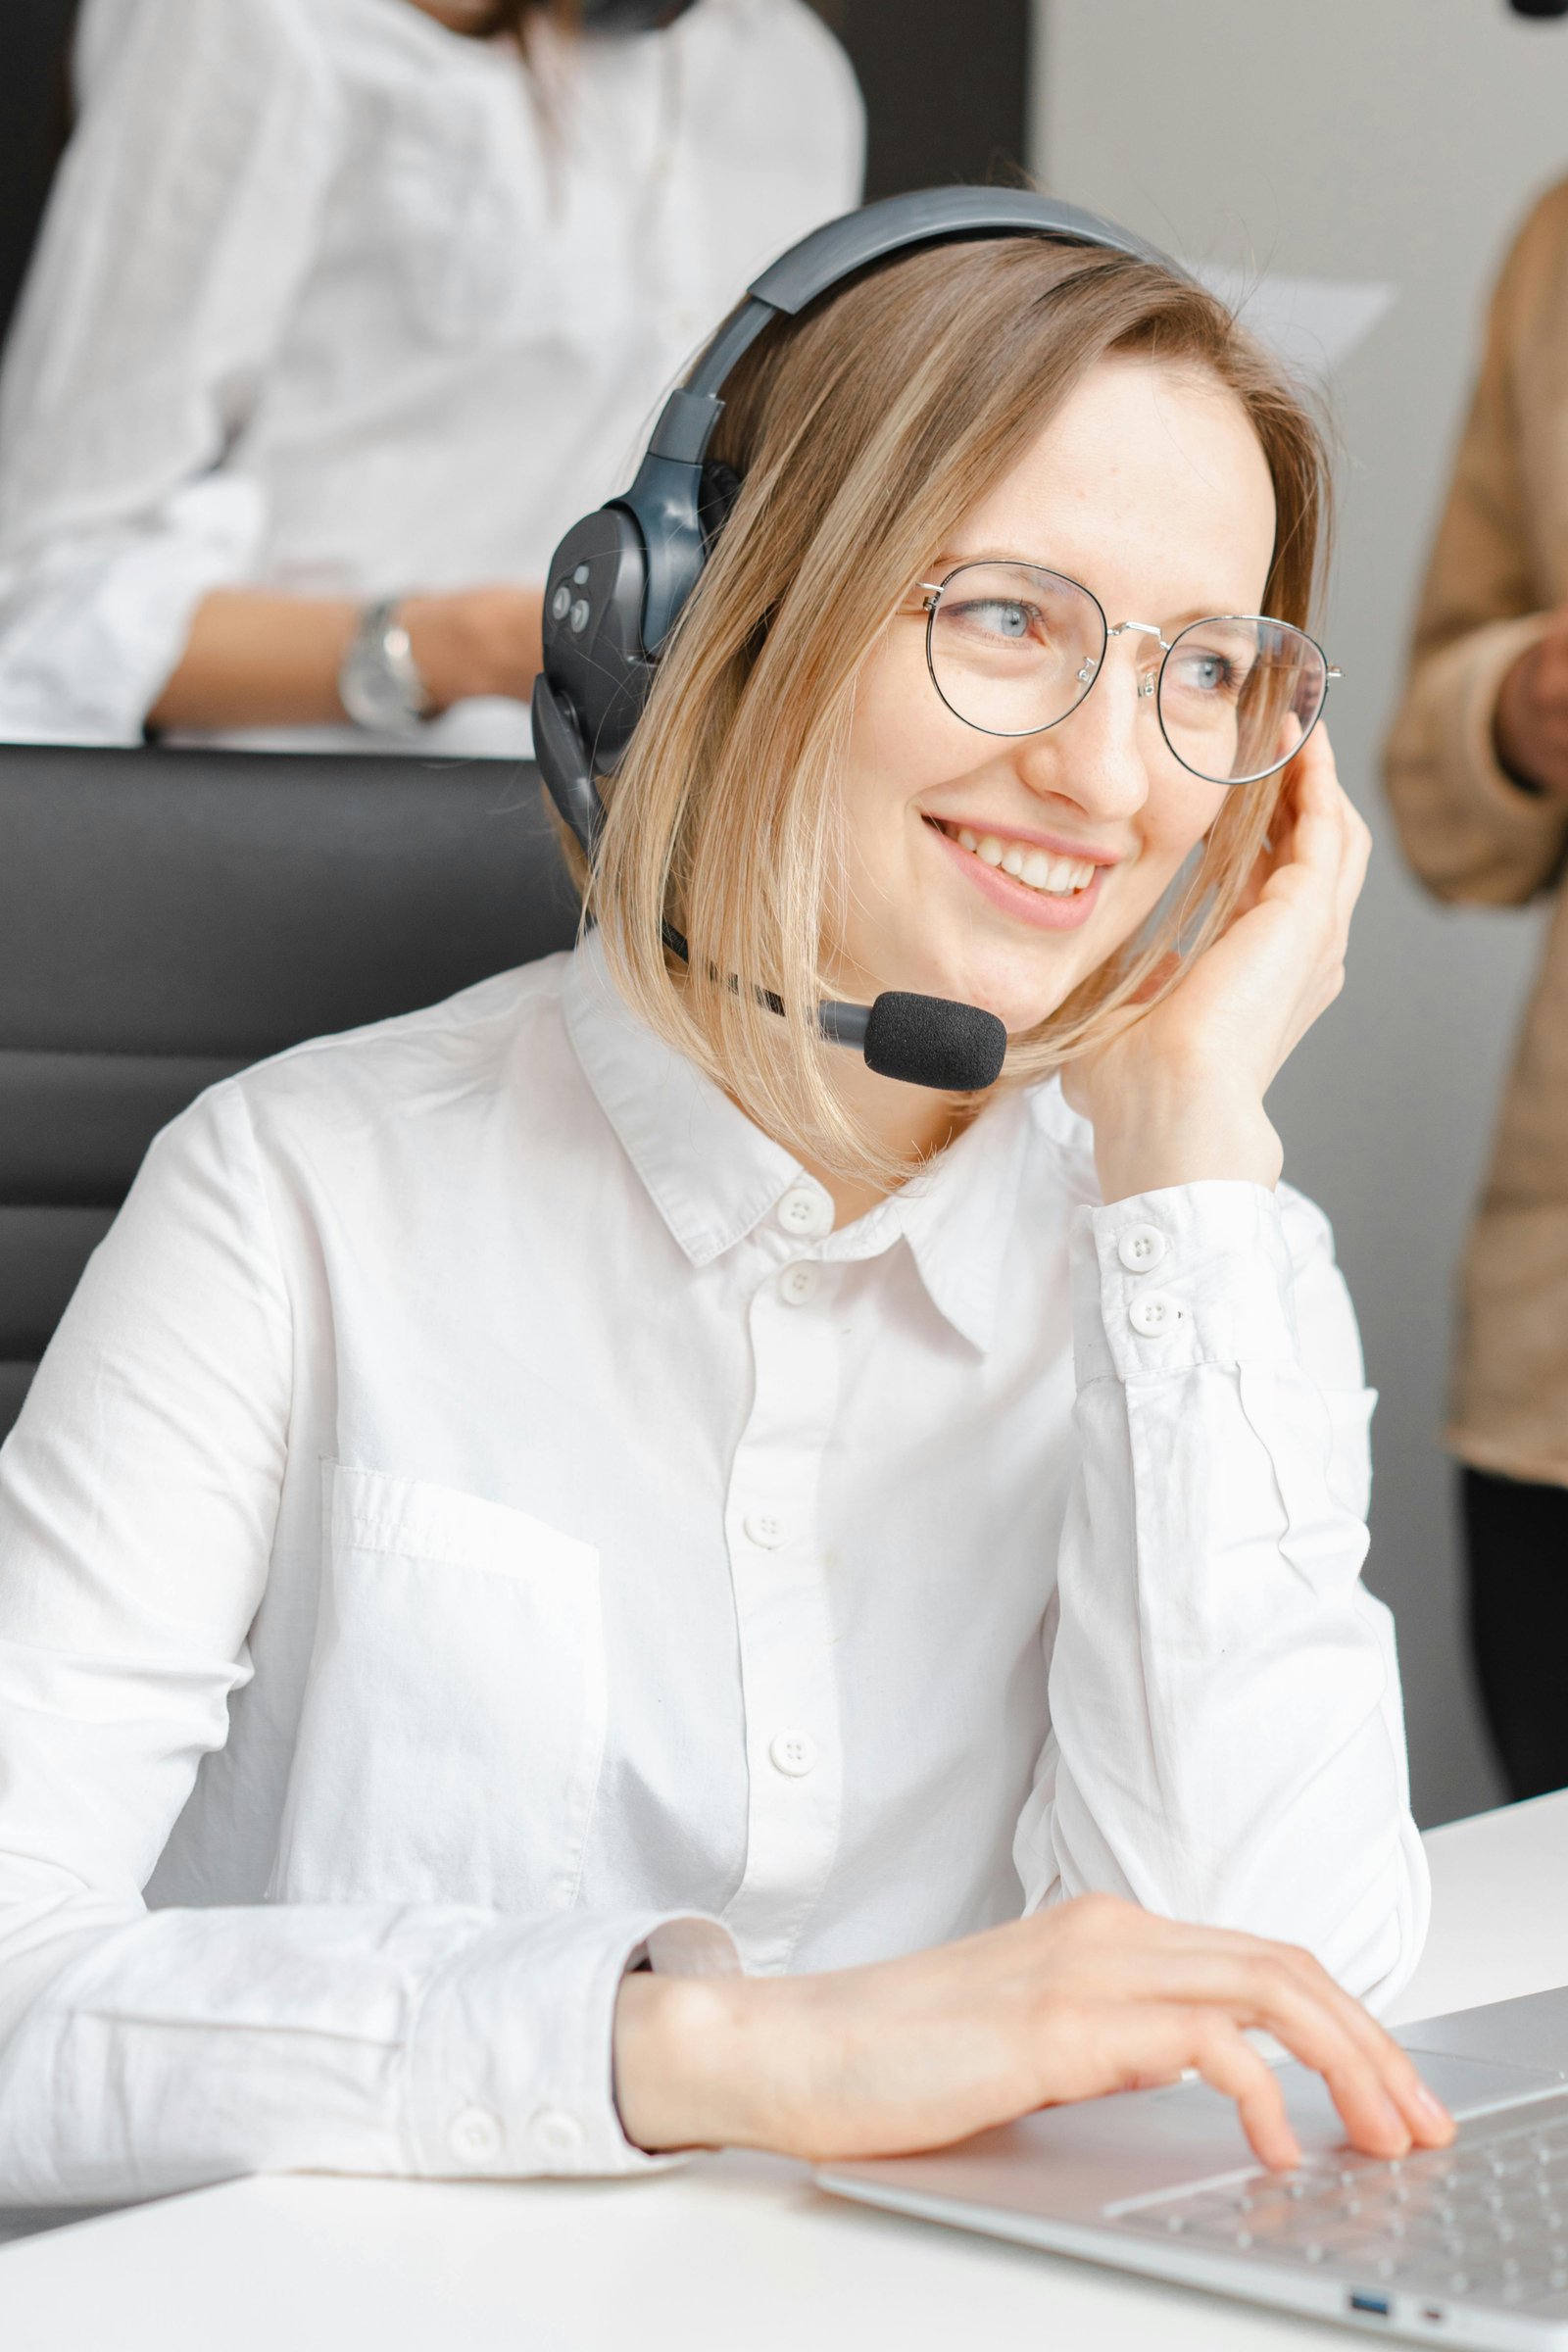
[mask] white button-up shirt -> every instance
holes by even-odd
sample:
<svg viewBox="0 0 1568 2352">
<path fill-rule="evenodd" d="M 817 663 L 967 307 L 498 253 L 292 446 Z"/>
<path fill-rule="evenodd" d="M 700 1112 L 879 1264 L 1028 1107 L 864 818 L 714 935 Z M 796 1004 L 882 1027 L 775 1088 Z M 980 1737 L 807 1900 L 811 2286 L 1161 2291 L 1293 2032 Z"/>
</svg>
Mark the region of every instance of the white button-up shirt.
<svg viewBox="0 0 1568 2352">
<path fill-rule="evenodd" d="M 1386 1996 L 1413 1965 L 1426 1923 L 1390 1618 L 1362 1588 L 1368 1412 L 1354 1325 L 1322 1215 L 1291 1192 L 1210 1182 L 1099 1205 L 1089 1132 L 1053 1085 L 995 1102 L 922 1179 L 841 1231 L 817 1182 L 621 1005 L 593 942 L 415 1015 L 300 1048 L 214 1089 L 162 1135 L 72 1304 L 0 1461 L 0 2202 L 108 2196 L 270 2167 L 492 2174 L 634 2169 L 611 2097 L 611 2013 L 625 1966 L 821 1970 L 932 1944 L 1087 1888 L 1307 1943 L 1356 1992 Z"/>
<path fill-rule="evenodd" d="M 541 26 L 533 82 L 513 46 L 462 38 L 403 0 L 87 0 L 79 50 L 82 119 L 61 171 L 0 383 L 0 738 L 132 742 L 179 656 L 200 599 L 220 586 L 366 599 L 542 577 L 557 541 L 581 514 L 625 487 L 657 399 L 761 266 L 814 225 L 858 202 L 863 142 L 861 105 L 845 56 L 804 0 L 702 0 L 663 33 L 584 39 L 564 58 Z M 525 752 L 527 713 L 516 703 L 465 703 L 418 737 L 418 748 Z M 264 732 L 263 744 L 365 746 L 348 727 Z"/>
</svg>

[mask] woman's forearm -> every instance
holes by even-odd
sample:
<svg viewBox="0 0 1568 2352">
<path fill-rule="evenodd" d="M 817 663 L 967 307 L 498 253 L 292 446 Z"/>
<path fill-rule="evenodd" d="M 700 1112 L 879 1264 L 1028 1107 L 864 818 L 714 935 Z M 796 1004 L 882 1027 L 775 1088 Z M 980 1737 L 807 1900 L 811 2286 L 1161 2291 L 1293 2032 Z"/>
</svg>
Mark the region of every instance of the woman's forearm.
<svg viewBox="0 0 1568 2352">
<path fill-rule="evenodd" d="M 153 727 L 206 728 L 344 723 L 346 715 L 338 692 L 338 675 L 364 608 L 352 600 L 294 597 L 246 589 L 210 592 L 197 609 L 181 659 L 146 716 Z M 472 696 L 528 697 L 539 661 L 542 599 L 537 588 L 505 584 L 402 600 L 397 615 L 408 631 L 414 660 L 430 699 L 431 714 Z"/>
</svg>

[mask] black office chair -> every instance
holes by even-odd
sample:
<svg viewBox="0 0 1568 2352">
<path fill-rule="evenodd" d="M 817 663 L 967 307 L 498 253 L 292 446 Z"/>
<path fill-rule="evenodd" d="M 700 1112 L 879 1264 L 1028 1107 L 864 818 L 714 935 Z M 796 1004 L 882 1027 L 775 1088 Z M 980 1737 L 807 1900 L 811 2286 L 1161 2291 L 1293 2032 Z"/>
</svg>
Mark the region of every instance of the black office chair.
<svg viewBox="0 0 1568 2352">
<path fill-rule="evenodd" d="M 0 747 L 0 1438 L 7 1431 L 86 1258 L 110 1224 L 153 1134 L 208 1084 L 287 1045 L 432 1003 L 474 980 L 572 943 L 577 910 L 531 767 L 496 762 Z"/>
</svg>

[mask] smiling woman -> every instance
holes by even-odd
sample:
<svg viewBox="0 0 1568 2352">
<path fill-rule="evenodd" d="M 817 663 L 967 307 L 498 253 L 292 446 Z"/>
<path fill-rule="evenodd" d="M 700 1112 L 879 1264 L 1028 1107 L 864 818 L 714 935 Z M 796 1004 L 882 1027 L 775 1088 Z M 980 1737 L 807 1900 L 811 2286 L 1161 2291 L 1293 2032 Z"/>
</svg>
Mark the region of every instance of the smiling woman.
<svg viewBox="0 0 1568 2352">
<path fill-rule="evenodd" d="M 1270 2164 L 1297 2153 L 1276 2080 L 1245 2035 L 1264 2026 L 1325 2076 L 1355 2144 L 1389 2156 L 1452 2130 L 1369 2012 L 1413 1967 L 1428 1898 L 1408 1799 L 1392 1622 L 1362 1586 L 1371 1397 L 1325 1220 L 1285 1185 L 1262 1097 L 1275 1068 L 1335 991 L 1367 848 L 1302 678 L 1322 478 L 1312 426 L 1222 310 L 1157 260 L 1107 259 L 1054 218 L 1036 233 L 944 245 L 875 269 L 752 346 L 715 448 L 740 482 L 613 778 L 579 948 L 417 1014 L 296 1051 L 216 1088 L 160 1139 L 42 1364 L 0 1467 L 0 2194 L 59 2203 L 274 2167 L 449 2174 L 638 2171 L 698 2142 L 847 2156 L 935 2146 L 1042 2105 L 1200 2068 Z M 898 1082 L 818 1036 L 816 1002 L 898 990 L 956 998 L 1000 1016 L 1011 1040 L 1001 1090 L 979 1098 Z M 1072 694 L 1001 730 L 931 645 L 950 593 L 964 646 L 1060 677 L 1051 610 L 1077 612 Z M 588 648 L 596 556 L 550 588 Z"/>
<path fill-rule="evenodd" d="M 822 1054 L 802 1053 L 748 992 L 686 987 L 663 954 L 663 921 L 691 934 L 696 969 L 764 972 L 787 1004 L 897 987 L 983 1004 L 1009 1029 L 1008 1085 L 1024 1086 L 1098 1052 L 1144 1006 L 1219 938 L 1258 874 L 1284 787 L 1290 712 L 1269 689 L 1275 738 L 1264 777 L 1235 792 L 1196 774 L 1170 748 L 1168 712 L 1178 687 L 1146 694 L 1148 634 L 1131 628 L 1105 643 L 1104 613 L 1153 615 L 1170 635 L 1204 615 L 1273 615 L 1250 644 L 1299 643 L 1322 681 L 1322 657 L 1304 636 L 1324 536 L 1327 472 L 1317 430 L 1276 369 L 1214 297 L 1150 261 L 1013 237 L 943 245 L 897 261 L 760 341 L 730 377 L 712 454 L 745 479 L 739 503 L 659 674 L 648 711 L 616 782 L 592 903 L 628 998 L 771 1130 L 808 1140 L 821 1171 L 872 1198 L 954 1131 L 954 1113 L 903 1103 L 892 1121 Z M 1056 575 L 1052 613 L 1075 686 L 1059 713 L 962 710 L 943 616 L 949 576 L 983 559 L 1008 577 Z M 1053 904 L 1006 871 L 1009 846 L 1094 864 L 1082 894 Z M 1279 1158 L 1259 1109 L 1245 1168 L 1274 1176 Z M 994 862 L 956 843 L 960 827 L 1000 845 Z M 1323 698 L 1308 682 L 1294 741 L 1307 734 Z M 1360 821 L 1334 796 L 1335 822 L 1353 843 Z M 1205 1144 L 1191 1172 L 1224 1172 Z M 1161 901 L 1197 852 L 1180 896 Z"/>
</svg>

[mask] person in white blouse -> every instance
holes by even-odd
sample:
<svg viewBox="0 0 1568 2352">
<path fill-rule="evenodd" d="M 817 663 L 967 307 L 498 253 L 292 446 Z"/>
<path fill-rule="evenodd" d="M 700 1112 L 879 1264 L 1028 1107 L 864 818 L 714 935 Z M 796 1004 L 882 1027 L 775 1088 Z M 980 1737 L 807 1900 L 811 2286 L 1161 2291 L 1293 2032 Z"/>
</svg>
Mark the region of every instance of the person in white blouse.
<svg viewBox="0 0 1568 2352">
<path fill-rule="evenodd" d="M 76 48 L 79 110 L 0 376 L 0 739 L 133 744 L 145 730 L 272 748 L 416 748 L 523 754 L 545 561 L 573 515 L 612 489 L 655 403 L 707 326 L 774 249 L 858 200 L 864 143 L 861 105 L 845 56 L 804 0 L 86 0 Z"/>
<path fill-rule="evenodd" d="M 1046 2103 L 1201 2068 L 1271 2164 L 1297 2153 L 1276 2083 L 1245 2029 L 1265 2026 L 1326 2076 L 1355 2143 L 1387 2156 L 1452 2127 L 1371 2014 L 1414 1965 L 1428 1914 L 1389 1614 L 1362 1587 L 1371 1398 L 1326 1220 L 1285 1185 L 1264 1090 L 1338 987 L 1368 837 L 1336 778 L 1306 618 L 1324 496 L 1321 449 L 1295 398 L 1216 301 L 1154 261 L 1003 235 L 905 254 L 761 337 L 729 385 L 715 449 L 742 486 L 615 779 L 582 945 L 416 1014 L 299 1048 L 214 1088 L 160 1137 L 54 1339 L 0 1461 L 0 2203 L 110 2198 L 279 2167 L 477 2177 L 645 2171 L 689 2146 L 731 2141 L 818 2156 L 927 2147 Z M 876 1075 L 788 1010 L 887 988 L 977 1004 L 1006 1024 L 1009 1062 L 994 1095 L 945 1095 Z M 1238 650 L 1242 630 L 1264 682 L 1264 739 Z"/>
</svg>

